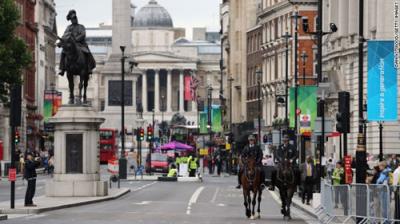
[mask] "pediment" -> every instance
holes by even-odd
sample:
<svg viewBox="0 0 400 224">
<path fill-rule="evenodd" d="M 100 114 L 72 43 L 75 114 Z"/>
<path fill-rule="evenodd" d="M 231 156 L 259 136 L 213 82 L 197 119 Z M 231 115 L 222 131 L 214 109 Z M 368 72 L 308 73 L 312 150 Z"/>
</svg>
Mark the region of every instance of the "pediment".
<svg viewBox="0 0 400 224">
<path fill-rule="evenodd" d="M 133 55 L 134 59 L 138 62 L 161 62 L 159 63 L 168 62 L 194 62 L 197 60 L 193 58 L 185 57 L 180 56 L 169 53 L 159 53 L 149 52 L 147 53 L 137 53 Z"/>
</svg>

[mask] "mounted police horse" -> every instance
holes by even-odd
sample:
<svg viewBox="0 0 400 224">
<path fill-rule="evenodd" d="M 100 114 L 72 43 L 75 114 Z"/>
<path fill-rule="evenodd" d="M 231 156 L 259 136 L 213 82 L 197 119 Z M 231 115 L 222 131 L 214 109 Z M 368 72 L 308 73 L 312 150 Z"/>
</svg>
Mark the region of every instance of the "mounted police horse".
<svg viewBox="0 0 400 224">
<path fill-rule="evenodd" d="M 290 208 L 292 201 L 293 196 L 296 191 L 297 186 L 296 181 L 296 177 L 295 172 L 292 166 L 292 164 L 289 159 L 284 159 L 280 164 L 278 167 L 277 173 L 276 184 L 279 190 L 282 206 L 281 212 L 284 217 L 283 218 L 287 218 L 291 220 Z"/>
<path fill-rule="evenodd" d="M 83 103 L 86 104 L 87 102 L 87 94 L 86 96 L 90 72 L 88 64 L 91 63 L 89 55 L 84 53 L 79 47 L 72 35 L 66 35 L 62 38 L 58 38 L 60 41 L 60 47 L 62 48 L 65 55 L 65 69 L 67 73 L 67 77 L 69 85 L 69 89 L 70 93 L 69 98 L 69 104 L 74 104 L 74 98 L 75 100 L 74 91 L 74 76 L 80 76 L 79 89 L 79 95 L 77 99 L 77 104 L 81 104 L 83 99 Z M 83 90 L 83 97 L 82 94 L 82 88 Z"/>
<path fill-rule="evenodd" d="M 241 177 L 242 189 L 243 187 L 244 204 L 246 211 L 246 216 L 252 220 L 260 217 L 260 207 L 262 196 L 262 189 L 261 184 L 263 183 L 261 173 L 261 167 L 257 166 L 256 158 L 252 157 L 248 157 L 243 163 L 243 171 Z M 257 216 L 255 216 L 255 205 L 258 200 Z M 253 194 L 250 193 L 253 192 Z"/>
</svg>

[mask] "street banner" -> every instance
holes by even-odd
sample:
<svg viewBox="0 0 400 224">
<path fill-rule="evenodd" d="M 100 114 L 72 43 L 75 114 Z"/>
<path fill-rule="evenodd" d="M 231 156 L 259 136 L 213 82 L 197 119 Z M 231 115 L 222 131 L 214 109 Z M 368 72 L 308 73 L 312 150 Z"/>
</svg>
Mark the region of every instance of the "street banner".
<svg viewBox="0 0 400 224">
<path fill-rule="evenodd" d="M 57 113 L 62 104 L 62 92 L 55 91 L 57 92 L 53 93 L 55 94 L 53 105 L 53 112 L 52 110 L 53 117 Z"/>
<path fill-rule="evenodd" d="M 54 98 L 53 91 L 45 91 L 44 96 L 44 110 L 43 112 L 44 122 L 48 122 L 48 119 L 52 117 L 53 115 L 53 106 Z"/>
<path fill-rule="evenodd" d="M 375 41 L 368 41 L 368 74 L 367 97 L 367 119 L 370 121 L 397 121 L 397 71 L 394 62 L 394 41 Z"/>
<path fill-rule="evenodd" d="M 222 132 L 222 123 L 221 108 L 212 108 L 212 131 L 215 132 Z"/>
<path fill-rule="evenodd" d="M 192 80 L 191 76 L 188 76 L 188 75 L 184 77 L 184 100 L 186 101 L 190 101 L 192 100 L 191 85 Z"/>
<path fill-rule="evenodd" d="M 299 123 L 300 133 L 303 134 L 312 132 L 314 130 L 315 122 L 317 115 L 317 86 L 298 86 L 298 95 L 297 100 L 298 108 L 300 112 L 299 117 Z M 290 127 L 294 128 L 294 109 L 295 87 L 291 87 L 289 95 L 290 99 L 290 109 L 289 113 Z"/>
<path fill-rule="evenodd" d="M 205 112 L 201 112 L 199 113 L 200 115 L 200 134 L 204 134 L 208 133 L 207 122 L 208 124 L 207 119 L 207 113 Z"/>
<path fill-rule="evenodd" d="M 351 166 L 352 162 L 352 157 L 350 156 L 345 156 L 344 159 L 344 163 L 345 179 L 345 183 L 347 184 L 351 184 L 352 182 L 352 170 Z"/>
</svg>

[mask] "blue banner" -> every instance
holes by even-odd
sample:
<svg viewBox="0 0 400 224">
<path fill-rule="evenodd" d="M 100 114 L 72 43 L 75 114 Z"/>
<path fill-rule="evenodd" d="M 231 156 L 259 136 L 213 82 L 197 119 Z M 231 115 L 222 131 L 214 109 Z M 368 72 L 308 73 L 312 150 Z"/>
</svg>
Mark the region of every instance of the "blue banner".
<svg viewBox="0 0 400 224">
<path fill-rule="evenodd" d="M 397 71 L 394 62 L 394 41 L 377 41 L 368 41 L 368 71 L 367 104 L 367 119 L 370 121 L 397 121 Z"/>
</svg>

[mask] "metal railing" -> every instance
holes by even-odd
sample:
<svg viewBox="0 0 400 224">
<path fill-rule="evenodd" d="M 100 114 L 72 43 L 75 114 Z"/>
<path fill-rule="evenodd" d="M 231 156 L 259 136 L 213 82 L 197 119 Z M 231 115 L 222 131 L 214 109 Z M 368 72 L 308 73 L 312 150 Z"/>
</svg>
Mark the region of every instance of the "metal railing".
<svg viewBox="0 0 400 224">
<path fill-rule="evenodd" d="M 323 223 L 369 223 L 373 224 L 378 223 L 382 223 L 387 224 L 396 223 L 400 224 L 400 186 L 390 186 L 382 184 L 377 185 L 371 184 L 332 185 L 327 183 L 325 180 L 321 184 L 321 205 L 317 208 L 316 213 L 320 222 Z"/>
</svg>

